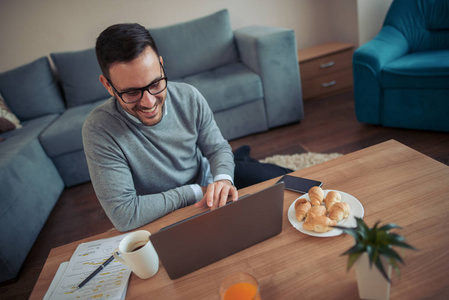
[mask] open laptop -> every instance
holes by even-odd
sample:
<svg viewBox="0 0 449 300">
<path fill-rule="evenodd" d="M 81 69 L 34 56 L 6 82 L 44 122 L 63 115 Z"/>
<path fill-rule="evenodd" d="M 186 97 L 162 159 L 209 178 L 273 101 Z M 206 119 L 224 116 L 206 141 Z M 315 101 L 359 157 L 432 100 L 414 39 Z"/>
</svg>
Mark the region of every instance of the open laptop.
<svg viewBox="0 0 449 300">
<path fill-rule="evenodd" d="M 150 239 L 160 258 L 170 278 L 175 279 L 185 275 L 265 240 L 282 232 L 283 215 L 284 183 L 281 182 L 256 193 L 244 196 L 235 202 L 231 202 L 224 206 L 211 211 L 205 212 L 161 229 L 160 231 L 151 235 Z"/>
</svg>

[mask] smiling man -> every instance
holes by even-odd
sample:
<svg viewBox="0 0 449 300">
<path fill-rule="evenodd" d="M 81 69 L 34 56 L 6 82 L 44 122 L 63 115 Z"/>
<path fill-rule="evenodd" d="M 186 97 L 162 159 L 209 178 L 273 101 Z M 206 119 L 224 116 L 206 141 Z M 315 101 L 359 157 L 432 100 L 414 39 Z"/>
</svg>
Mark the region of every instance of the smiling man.
<svg viewBox="0 0 449 300">
<path fill-rule="evenodd" d="M 207 205 L 212 208 L 224 205 L 228 199 L 237 200 L 238 196 L 237 189 L 233 184 L 234 170 L 234 158 L 230 145 L 223 137 L 214 120 L 212 112 L 203 96 L 192 86 L 181 83 L 168 82 L 163 65 L 163 60 L 148 30 L 137 24 L 116 24 L 104 30 L 97 39 L 96 48 L 97 57 L 102 73 L 99 80 L 113 97 L 92 112 L 83 126 L 83 143 L 93 187 L 100 202 L 106 213 L 116 228 L 121 231 L 127 231 L 144 225 L 178 208 L 193 204 L 199 207 Z"/>
</svg>

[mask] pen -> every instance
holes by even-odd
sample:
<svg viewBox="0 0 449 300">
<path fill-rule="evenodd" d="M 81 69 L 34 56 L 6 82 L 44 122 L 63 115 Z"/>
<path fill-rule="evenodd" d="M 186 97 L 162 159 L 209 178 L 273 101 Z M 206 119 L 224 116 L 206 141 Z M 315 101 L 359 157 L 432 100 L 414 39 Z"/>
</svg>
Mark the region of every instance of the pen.
<svg viewBox="0 0 449 300">
<path fill-rule="evenodd" d="M 96 275 L 106 267 L 110 262 L 114 260 L 114 256 L 111 256 L 91 274 L 77 286 L 77 289 L 79 289 L 81 288 L 87 283 Z"/>
</svg>

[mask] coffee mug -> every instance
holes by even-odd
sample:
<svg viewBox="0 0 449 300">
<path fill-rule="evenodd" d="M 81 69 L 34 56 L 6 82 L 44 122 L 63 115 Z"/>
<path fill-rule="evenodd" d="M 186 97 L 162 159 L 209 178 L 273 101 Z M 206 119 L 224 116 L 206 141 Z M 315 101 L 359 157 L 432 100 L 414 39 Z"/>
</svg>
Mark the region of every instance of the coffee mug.
<svg viewBox="0 0 449 300">
<path fill-rule="evenodd" d="M 120 243 L 118 247 L 114 252 L 114 257 L 120 262 L 126 265 L 141 279 L 147 279 L 155 275 L 159 268 L 159 258 L 149 238 L 151 234 L 147 231 L 142 230 L 129 233 Z"/>
</svg>

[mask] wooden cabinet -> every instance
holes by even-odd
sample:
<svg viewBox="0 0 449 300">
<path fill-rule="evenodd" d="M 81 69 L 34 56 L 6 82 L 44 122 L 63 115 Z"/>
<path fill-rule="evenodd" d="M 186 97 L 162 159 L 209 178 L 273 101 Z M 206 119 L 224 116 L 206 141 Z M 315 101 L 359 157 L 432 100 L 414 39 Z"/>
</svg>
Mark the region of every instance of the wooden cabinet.
<svg viewBox="0 0 449 300">
<path fill-rule="evenodd" d="M 298 51 L 298 58 L 300 69 L 303 97 L 305 99 L 318 98 L 330 94 L 335 93 L 352 88 L 353 84 L 352 71 L 352 58 L 354 45 L 346 43 L 332 42 L 301 50 Z"/>
</svg>

